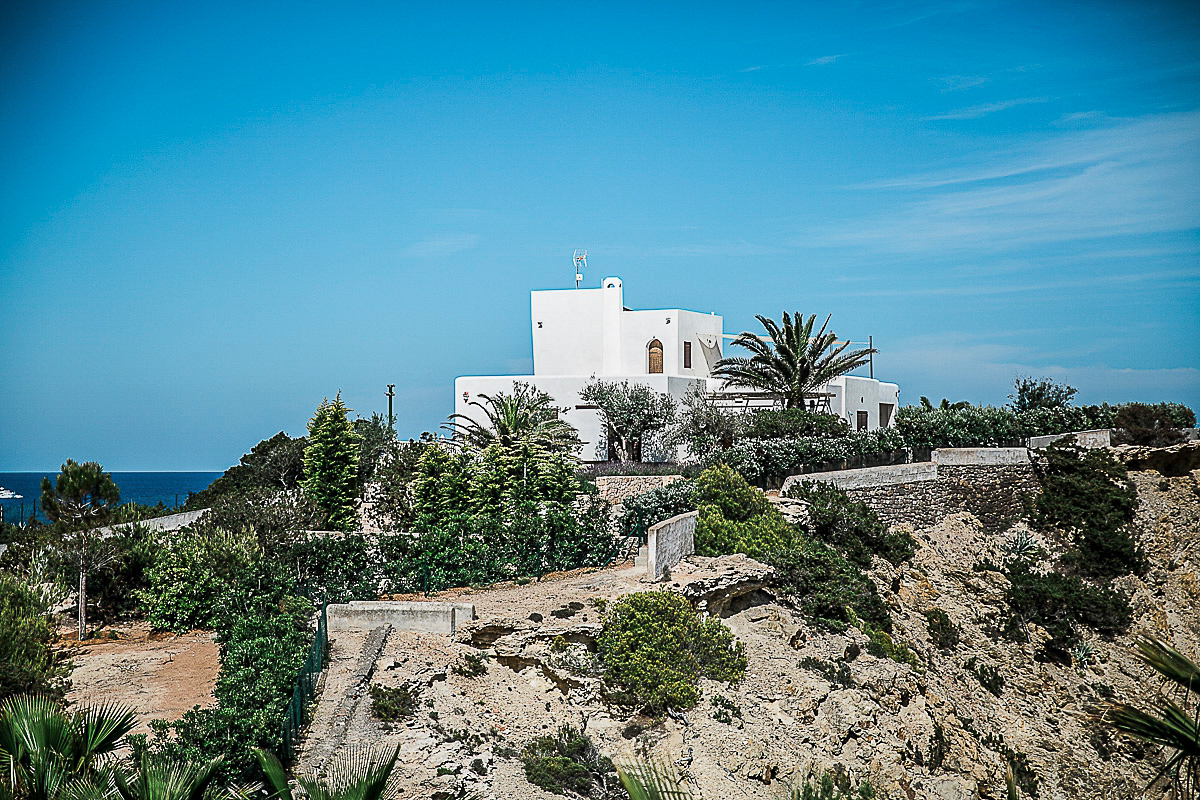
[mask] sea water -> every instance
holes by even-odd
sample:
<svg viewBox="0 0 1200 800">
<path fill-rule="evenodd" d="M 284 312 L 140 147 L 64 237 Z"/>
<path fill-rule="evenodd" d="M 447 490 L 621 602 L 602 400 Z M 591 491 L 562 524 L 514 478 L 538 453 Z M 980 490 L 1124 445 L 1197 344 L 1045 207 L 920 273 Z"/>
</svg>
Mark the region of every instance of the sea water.
<svg viewBox="0 0 1200 800">
<path fill-rule="evenodd" d="M 188 493 L 199 491 L 207 487 L 223 473 L 217 472 L 112 472 L 112 476 L 120 491 L 121 503 L 135 502 L 151 506 L 161 503 L 169 508 L 174 508 L 186 502 Z M 0 472 L 0 487 L 13 491 L 23 497 L 0 500 L 4 513 L 4 520 L 12 524 L 36 514 L 38 519 L 45 520 L 40 508 L 41 482 L 43 477 L 49 477 L 53 483 L 58 473 L 28 472 Z"/>
</svg>

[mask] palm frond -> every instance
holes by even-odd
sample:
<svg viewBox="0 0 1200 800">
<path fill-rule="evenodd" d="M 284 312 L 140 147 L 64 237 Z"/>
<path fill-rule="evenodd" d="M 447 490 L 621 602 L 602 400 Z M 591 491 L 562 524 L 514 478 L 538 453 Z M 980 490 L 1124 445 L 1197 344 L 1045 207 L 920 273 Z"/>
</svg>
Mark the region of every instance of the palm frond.
<svg viewBox="0 0 1200 800">
<path fill-rule="evenodd" d="M 1200 693 L 1200 667 L 1180 652 L 1161 640 L 1150 636 L 1142 636 L 1134 641 L 1139 650 L 1139 658 L 1145 663 L 1164 677 L 1180 686 L 1187 691 Z"/>
<path fill-rule="evenodd" d="M 371 747 L 351 747 L 344 750 L 332 767 L 328 779 L 323 780 L 312 777 L 298 777 L 297 781 L 312 800 L 393 800 L 399 792 L 398 780 L 392 777 L 392 772 L 399 753 L 399 746 L 390 749 Z"/>
<path fill-rule="evenodd" d="M 643 762 L 637 764 L 617 767 L 618 775 L 622 785 L 632 800 L 691 800 L 691 793 L 680 786 L 679 782 L 670 768 L 660 762 Z"/>
</svg>

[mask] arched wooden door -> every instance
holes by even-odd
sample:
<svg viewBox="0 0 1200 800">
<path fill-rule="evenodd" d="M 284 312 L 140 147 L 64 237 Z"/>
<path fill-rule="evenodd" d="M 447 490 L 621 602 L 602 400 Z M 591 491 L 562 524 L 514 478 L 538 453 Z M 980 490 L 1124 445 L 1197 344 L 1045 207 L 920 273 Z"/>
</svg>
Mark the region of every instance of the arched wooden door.
<svg viewBox="0 0 1200 800">
<path fill-rule="evenodd" d="M 653 339 L 648 346 L 648 374 L 663 374 L 663 345 L 659 340 Z"/>
</svg>

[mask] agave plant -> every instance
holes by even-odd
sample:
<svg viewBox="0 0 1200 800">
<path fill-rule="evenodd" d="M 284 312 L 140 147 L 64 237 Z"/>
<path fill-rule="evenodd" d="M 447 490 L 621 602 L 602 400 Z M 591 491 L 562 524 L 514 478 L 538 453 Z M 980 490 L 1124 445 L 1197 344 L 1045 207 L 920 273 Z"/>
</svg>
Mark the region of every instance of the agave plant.
<svg viewBox="0 0 1200 800">
<path fill-rule="evenodd" d="M 514 381 L 512 393 L 481 394 L 468 405 L 478 408 L 486 420 L 486 425 L 465 414 L 453 414 L 443 428 L 453 433 L 456 440 L 473 450 L 482 450 L 494 443 L 506 449 L 528 447 L 553 453 L 574 453 L 580 446 L 579 436 L 573 427 L 557 417 L 559 409 L 554 406 L 551 396 L 526 383 Z"/>
<path fill-rule="evenodd" d="M 322 779 L 315 776 L 297 776 L 296 781 L 310 800 L 393 800 L 399 793 L 399 786 L 392 776 L 392 771 L 399 754 L 399 745 L 393 748 L 353 747 L 346 749 L 334 763 L 327 778 Z M 267 778 L 275 800 L 294 800 L 293 791 L 284 768 L 273 754 L 256 748 L 255 753 Z"/>
<path fill-rule="evenodd" d="M 1135 641 L 1140 659 L 1164 678 L 1164 685 L 1148 710 L 1121 703 L 1110 705 L 1102 718 L 1119 731 L 1150 743 L 1160 745 L 1167 756 L 1167 761 L 1149 785 L 1167 777 L 1173 784 L 1177 799 L 1194 800 L 1200 790 L 1200 667 L 1184 655 L 1161 640 L 1151 637 L 1141 637 Z"/>
<path fill-rule="evenodd" d="M 811 315 L 806 319 L 800 314 L 790 315 L 784 311 L 781 324 L 762 316 L 755 316 L 770 336 L 769 340 L 751 332 L 740 333 L 731 343 L 752 352 L 750 358 L 736 357 L 722 358 L 713 371 L 714 377 L 724 378 L 728 384 L 752 388 L 779 396 L 788 408 L 803 407 L 806 394 L 866 363 L 870 355 L 878 351 L 868 348 L 845 352 L 851 342 L 838 343 L 836 335 L 827 329 L 831 314 L 814 335 L 816 315 Z"/>
</svg>

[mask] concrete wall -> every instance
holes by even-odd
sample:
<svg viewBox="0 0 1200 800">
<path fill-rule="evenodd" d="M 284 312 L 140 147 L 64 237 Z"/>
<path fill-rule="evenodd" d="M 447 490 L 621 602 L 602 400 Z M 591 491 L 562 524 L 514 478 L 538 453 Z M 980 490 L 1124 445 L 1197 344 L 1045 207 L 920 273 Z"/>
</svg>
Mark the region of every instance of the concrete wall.
<svg viewBox="0 0 1200 800">
<path fill-rule="evenodd" d="M 206 508 L 195 511 L 186 512 L 149 519 L 134 523 L 124 523 L 120 525 L 110 526 L 98 529 L 98 533 L 103 536 L 109 535 L 115 531 L 137 525 L 147 530 L 161 532 L 177 530 L 192 524 L 202 518 L 210 510 Z"/>
<path fill-rule="evenodd" d="M 942 448 L 932 452 L 932 462 L 939 466 L 1001 466 L 1026 464 L 1030 462 L 1028 450 L 1024 448 Z"/>
<path fill-rule="evenodd" d="M 843 490 L 895 485 L 916 482 L 937 480 L 937 465 L 930 462 L 827 472 L 793 476 L 786 478 L 783 484 L 784 493 L 794 484 L 808 480 L 829 483 Z"/>
<path fill-rule="evenodd" d="M 389 625 L 398 630 L 453 635 L 459 625 L 475 618 L 474 606 L 470 604 L 426 602 L 352 601 L 345 604 L 332 604 L 327 607 L 327 621 L 330 631 L 371 631 L 382 625 Z"/>
<path fill-rule="evenodd" d="M 1094 449 L 1111 447 L 1112 429 L 1099 429 L 1079 432 L 1033 437 L 1027 440 L 1027 448 L 1032 449 L 1042 449 L 1059 440 L 1073 437 L 1076 444 L 1082 447 Z"/>
<path fill-rule="evenodd" d="M 699 512 L 693 511 L 675 516 L 649 528 L 647 545 L 648 549 L 647 576 L 652 581 L 660 580 L 668 570 L 676 565 L 684 557 L 694 553 L 694 535 Z"/>
</svg>

